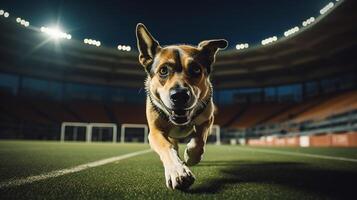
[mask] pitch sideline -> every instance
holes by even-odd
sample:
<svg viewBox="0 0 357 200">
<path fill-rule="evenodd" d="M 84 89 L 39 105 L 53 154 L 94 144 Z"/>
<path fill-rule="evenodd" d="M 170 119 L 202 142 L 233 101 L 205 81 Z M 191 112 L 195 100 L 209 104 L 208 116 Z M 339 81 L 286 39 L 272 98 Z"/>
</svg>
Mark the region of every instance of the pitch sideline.
<svg viewBox="0 0 357 200">
<path fill-rule="evenodd" d="M 266 153 L 275 154 L 286 155 L 297 156 L 306 157 L 323 159 L 330 160 L 334 160 L 352 162 L 356 162 L 357 164 L 357 159 L 343 157 L 339 157 L 322 155 L 312 154 L 306 153 L 292 152 L 275 150 L 265 149 L 250 148 L 248 149 L 241 149 L 239 150 L 248 151 Z"/>
<path fill-rule="evenodd" d="M 130 153 L 118 156 L 108 158 L 96 161 L 91 162 L 73 167 L 64 169 L 58 170 L 53 171 L 38 175 L 30 176 L 23 178 L 16 179 L 8 181 L 0 182 L 0 189 L 27 184 L 39 181 L 57 177 L 73 173 L 82 171 L 87 169 L 96 167 L 100 166 L 114 162 L 130 158 L 148 153 L 153 151 L 150 149 L 146 149 L 148 150 L 144 150 Z"/>
</svg>

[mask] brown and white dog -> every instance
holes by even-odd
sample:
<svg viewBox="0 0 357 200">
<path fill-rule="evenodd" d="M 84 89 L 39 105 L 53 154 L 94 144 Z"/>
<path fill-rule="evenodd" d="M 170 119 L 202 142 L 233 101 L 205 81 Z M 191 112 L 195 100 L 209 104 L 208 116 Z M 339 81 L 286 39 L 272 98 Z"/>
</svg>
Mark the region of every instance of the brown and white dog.
<svg viewBox="0 0 357 200">
<path fill-rule="evenodd" d="M 199 163 L 204 152 L 205 144 L 214 120 L 214 111 L 215 109 L 212 98 L 212 86 L 209 77 L 212 70 L 211 66 L 215 60 L 215 55 L 219 49 L 227 48 L 228 42 L 223 39 L 209 40 L 201 42 L 197 47 L 186 45 L 173 45 L 162 47 L 152 36 L 143 24 L 138 24 L 136 28 L 137 44 L 139 52 L 139 61 L 144 67 L 147 74 L 147 78 L 145 84 L 147 94 L 146 109 L 147 119 L 150 131 L 149 140 L 151 147 L 160 157 L 165 169 L 166 186 L 171 189 L 187 189 L 193 184 L 195 177 L 188 167 Z M 180 158 L 178 152 L 178 139 L 187 137 L 191 137 L 184 154 L 184 163 Z"/>
</svg>

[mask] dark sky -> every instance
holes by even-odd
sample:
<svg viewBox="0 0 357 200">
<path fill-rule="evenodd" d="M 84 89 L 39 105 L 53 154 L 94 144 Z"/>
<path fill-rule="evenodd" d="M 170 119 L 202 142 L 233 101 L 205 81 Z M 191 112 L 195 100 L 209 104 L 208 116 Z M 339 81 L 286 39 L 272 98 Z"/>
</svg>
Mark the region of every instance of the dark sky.
<svg viewBox="0 0 357 200">
<path fill-rule="evenodd" d="M 99 1 L 87 0 L 13 0 L 0 0 L 0 8 L 8 11 L 12 17 L 22 17 L 30 21 L 31 25 L 39 26 L 49 26 L 58 22 L 63 29 L 72 34 L 73 39 L 83 40 L 85 37 L 100 40 L 104 46 L 114 46 L 121 44 L 135 45 L 135 36 L 134 31 L 136 23 L 141 22 L 145 24 L 161 44 L 183 43 L 196 44 L 200 41 L 212 38 L 226 38 L 230 43 L 230 48 L 234 48 L 235 43 L 246 42 L 253 44 L 260 43 L 261 40 L 274 35 L 281 36 L 284 31 L 297 25 L 301 26 L 301 22 L 311 16 L 318 16 L 321 8 L 329 2 L 329 0 L 237 0 L 225 1 L 221 0 L 191 1 L 182 0 L 178 1 L 130 0 L 103 0 Z"/>
</svg>

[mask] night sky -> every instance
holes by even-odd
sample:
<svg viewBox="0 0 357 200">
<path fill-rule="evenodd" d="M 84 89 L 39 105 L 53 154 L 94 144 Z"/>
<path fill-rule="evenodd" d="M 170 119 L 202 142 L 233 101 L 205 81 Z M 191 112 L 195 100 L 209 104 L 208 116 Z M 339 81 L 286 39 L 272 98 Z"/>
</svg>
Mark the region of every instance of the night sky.
<svg viewBox="0 0 357 200">
<path fill-rule="evenodd" d="M 234 48 L 235 43 L 242 43 L 257 44 L 263 39 L 274 35 L 281 36 L 284 31 L 297 25 L 301 26 L 301 22 L 311 16 L 317 17 L 321 8 L 327 4 L 330 0 L 256 0 L 214 1 L 210 0 L 202 1 L 162 1 L 126 0 L 104 0 L 100 1 L 80 0 L 67 1 L 63 0 L 0 0 L 0 8 L 9 12 L 11 17 L 21 17 L 29 21 L 33 26 L 50 26 L 58 22 L 63 30 L 71 34 L 74 39 L 82 40 L 88 38 L 99 40 L 106 46 L 112 47 L 123 44 L 135 45 L 135 26 L 139 21 L 145 24 L 162 45 L 176 43 L 196 44 L 205 39 L 220 38 L 226 38 L 230 43 L 230 48 Z"/>
</svg>

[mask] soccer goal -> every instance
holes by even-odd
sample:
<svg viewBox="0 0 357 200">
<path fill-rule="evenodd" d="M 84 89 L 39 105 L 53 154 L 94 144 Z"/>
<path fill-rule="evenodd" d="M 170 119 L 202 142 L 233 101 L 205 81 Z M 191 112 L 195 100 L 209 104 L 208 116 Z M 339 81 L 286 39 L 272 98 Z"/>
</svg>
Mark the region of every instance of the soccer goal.
<svg viewBox="0 0 357 200">
<path fill-rule="evenodd" d="M 121 133 L 120 138 L 121 136 L 120 142 L 122 143 L 129 142 L 142 142 L 147 143 L 148 141 L 148 126 L 145 124 L 122 124 L 121 127 Z"/>
<path fill-rule="evenodd" d="M 209 143 L 214 143 L 218 145 L 222 144 L 221 143 L 220 134 L 220 126 L 218 125 L 213 125 L 211 131 L 210 135 L 208 136 L 207 141 Z"/>
<path fill-rule="evenodd" d="M 117 125 L 113 123 L 92 123 L 70 122 L 62 122 L 61 128 L 60 141 L 63 141 L 62 142 L 67 140 L 92 142 L 94 138 L 96 142 L 97 141 L 109 140 L 113 142 L 113 143 L 117 142 Z"/>
</svg>

